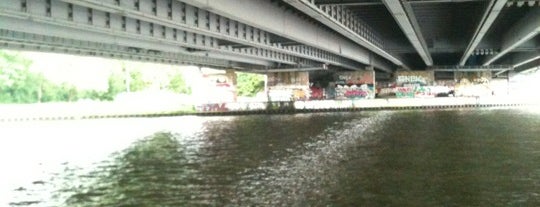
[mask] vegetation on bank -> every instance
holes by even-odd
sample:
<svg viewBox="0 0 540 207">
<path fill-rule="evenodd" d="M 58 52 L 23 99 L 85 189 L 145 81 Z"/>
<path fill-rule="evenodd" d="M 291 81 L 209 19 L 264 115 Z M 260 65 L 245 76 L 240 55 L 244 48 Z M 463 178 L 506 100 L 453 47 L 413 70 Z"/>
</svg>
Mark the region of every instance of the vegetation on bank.
<svg viewBox="0 0 540 207">
<path fill-rule="evenodd" d="M 119 93 L 143 91 L 150 88 L 170 91 L 179 94 L 192 94 L 192 89 L 180 72 L 176 72 L 167 76 L 167 80 L 159 80 L 159 82 L 153 82 L 144 79 L 144 74 L 139 70 L 127 68 L 126 64 L 122 64 L 122 69 L 111 73 L 108 78 L 106 90 L 82 90 L 73 84 L 67 83 L 56 83 L 47 79 L 44 74 L 31 71 L 32 60 L 26 58 L 18 53 L 0 50 L 0 103 L 34 103 L 57 102 L 74 102 L 80 100 L 89 100 L 112 101 Z M 258 93 L 264 90 L 264 76 L 258 74 L 237 72 L 237 95 L 245 97 L 253 97 Z"/>
<path fill-rule="evenodd" d="M 0 103 L 30 103 L 53 102 L 73 102 L 81 99 L 85 99 L 105 101 L 112 101 L 119 93 L 126 92 L 135 92 L 145 90 L 154 83 L 143 80 L 143 74 L 138 70 L 128 72 L 124 66 L 122 73 L 111 73 L 108 79 L 107 91 L 91 90 L 80 90 L 75 85 L 67 83 L 57 84 L 47 79 L 43 74 L 29 71 L 32 61 L 15 53 L 11 53 L 4 51 L 0 51 Z M 163 90 L 169 90 L 177 93 L 190 94 L 191 90 L 180 73 L 177 73 L 171 76 L 167 83 L 159 86 Z"/>
<path fill-rule="evenodd" d="M 253 97 L 258 93 L 262 91 L 264 91 L 264 76 L 259 74 L 249 73 L 237 72 L 237 86 L 238 96 Z"/>
</svg>

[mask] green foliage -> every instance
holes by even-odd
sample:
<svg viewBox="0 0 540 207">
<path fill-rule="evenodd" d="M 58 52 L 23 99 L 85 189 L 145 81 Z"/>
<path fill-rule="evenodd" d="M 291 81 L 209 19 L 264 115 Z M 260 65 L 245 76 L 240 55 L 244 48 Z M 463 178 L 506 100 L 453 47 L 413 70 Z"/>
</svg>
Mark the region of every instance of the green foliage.
<svg viewBox="0 0 540 207">
<path fill-rule="evenodd" d="M 79 97 L 83 99 L 99 100 L 104 101 L 112 101 L 120 93 L 128 91 L 127 84 L 127 79 L 125 75 L 121 73 L 112 73 L 108 78 L 108 87 L 107 91 L 103 92 L 94 90 L 83 91 Z M 134 92 L 144 90 L 151 84 L 143 80 L 143 74 L 138 71 L 133 71 L 129 73 L 129 91 Z"/>
<path fill-rule="evenodd" d="M 107 100 L 111 101 L 114 100 L 115 96 L 118 94 L 127 90 L 126 87 L 125 80 L 122 74 L 121 74 L 114 73 L 109 76 L 108 81 L 108 87 L 107 92 L 100 97 L 96 97 L 101 99 L 102 100 Z"/>
<path fill-rule="evenodd" d="M 125 75 L 118 73 L 112 73 L 108 78 L 108 86 L 107 91 L 103 92 L 94 90 L 83 91 L 79 97 L 83 99 L 99 100 L 104 101 L 112 101 L 120 93 L 128 91 L 126 81 L 127 81 Z M 130 72 L 129 90 L 133 92 L 144 90 L 148 87 L 149 83 L 144 81 L 142 77 L 143 75 L 138 71 Z"/>
<path fill-rule="evenodd" d="M 237 91 L 239 96 L 246 96 L 251 97 L 255 96 L 258 92 L 260 92 L 264 90 L 264 76 L 262 75 L 250 73 L 237 72 Z"/>
<path fill-rule="evenodd" d="M 141 91 L 147 88 L 150 84 L 143 79 L 143 74 L 139 71 L 132 71 L 128 74 L 130 74 L 130 83 L 129 81 L 130 91 L 132 92 Z"/>
<path fill-rule="evenodd" d="M 0 103 L 27 103 L 50 102 L 67 102 L 76 101 L 80 99 L 86 99 L 106 101 L 112 101 L 120 93 L 129 91 L 134 92 L 144 90 L 149 87 L 151 83 L 143 79 L 144 74 L 137 70 L 131 71 L 127 74 L 125 68 L 122 73 L 112 73 L 108 78 L 108 87 L 106 91 L 88 90 L 79 91 L 75 86 L 67 83 L 57 84 L 47 80 L 43 74 L 33 73 L 28 70 L 32 63 L 31 61 L 15 53 L 0 50 Z M 191 94 L 191 89 L 186 83 L 181 74 L 176 74 L 167 81 L 169 89 L 178 93 Z"/>
<path fill-rule="evenodd" d="M 43 74 L 33 73 L 28 70 L 32 62 L 16 54 L 0 51 L 0 103 L 27 103 L 48 102 L 71 101 L 76 101 L 79 97 L 79 93 L 76 87 L 70 84 L 64 83 L 59 85 L 51 82 L 45 78 Z"/>
<path fill-rule="evenodd" d="M 32 73 L 28 69 L 32 62 L 15 54 L 11 54 L 0 50 L 0 103 L 34 103 L 38 101 L 38 93 L 40 86 L 40 76 Z"/>
<path fill-rule="evenodd" d="M 60 84 L 62 85 L 57 85 L 45 80 L 44 82 L 43 80 L 40 90 L 40 98 L 41 102 L 55 102 L 70 101 L 68 102 L 77 101 L 79 98 L 79 93 L 76 87 L 70 84 L 64 83 Z"/>
<path fill-rule="evenodd" d="M 187 85 L 182 75 L 180 74 L 175 74 L 169 82 L 169 88 L 173 91 L 178 93 L 189 94 L 192 92 L 191 87 L 187 86 Z"/>
</svg>

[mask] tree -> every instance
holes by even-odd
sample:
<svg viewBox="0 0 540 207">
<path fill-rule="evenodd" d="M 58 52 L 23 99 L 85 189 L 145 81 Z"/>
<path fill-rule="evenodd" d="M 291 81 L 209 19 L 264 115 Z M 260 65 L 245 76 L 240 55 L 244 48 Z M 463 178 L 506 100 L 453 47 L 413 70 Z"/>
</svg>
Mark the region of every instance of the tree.
<svg viewBox="0 0 540 207">
<path fill-rule="evenodd" d="M 171 80 L 170 78 L 169 85 L 169 89 L 170 89 L 175 92 L 180 93 L 187 94 L 191 94 L 191 87 L 187 86 L 187 85 L 182 75 L 180 74 L 175 74 Z"/>
<path fill-rule="evenodd" d="M 34 103 L 38 101 L 39 82 L 40 76 L 32 73 L 28 69 L 32 62 L 16 54 L 11 54 L 0 50 L 0 102 L 5 103 Z"/>
<path fill-rule="evenodd" d="M 0 103 L 27 103 L 48 102 L 71 101 L 76 101 L 78 98 L 78 90 L 74 85 L 66 83 L 59 85 L 47 80 L 43 74 L 29 71 L 29 67 L 33 63 L 29 60 L 16 54 L 9 53 L 4 51 L 0 51 Z"/>
<path fill-rule="evenodd" d="M 139 71 L 131 71 L 130 73 L 129 71 L 130 77 L 129 85 L 131 93 L 132 92 L 141 91 L 147 88 L 150 84 L 143 79 L 143 74 Z"/>
<path fill-rule="evenodd" d="M 264 90 L 264 76 L 259 74 L 249 73 L 237 72 L 237 91 L 239 96 L 246 96 L 251 97 L 255 96 L 258 92 L 260 92 Z"/>
<path fill-rule="evenodd" d="M 108 101 L 114 100 L 115 96 L 119 93 L 127 91 L 126 90 L 125 80 L 121 74 L 113 73 L 109 76 L 108 81 L 108 88 L 107 92 L 103 94 L 100 98 L 100 100 L 110 100 Z"/>
</svg>

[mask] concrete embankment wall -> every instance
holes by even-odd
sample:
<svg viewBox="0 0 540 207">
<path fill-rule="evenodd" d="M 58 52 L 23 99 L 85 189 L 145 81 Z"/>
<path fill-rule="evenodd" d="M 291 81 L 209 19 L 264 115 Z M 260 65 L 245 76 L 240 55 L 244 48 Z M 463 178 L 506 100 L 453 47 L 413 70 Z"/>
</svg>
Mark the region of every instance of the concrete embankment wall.
<svg viewBox="0 0 540 207">
<path fill-rule="evenodd" d="M 297 109 L 310 109 L 325 108 L 384 108 L 393 108 L 400 107 L 404 108 L 411 107 L 427 107 L 425 108 L 441 106 L 469 106 L 467 105 L 483 106 L 487 105 L 494 106 L 496 105 L 503 106 L 534 104 L 536 102 L 524 100 L 508 99 L 497 97 L 475 98 L 477 97 L 448 97 L 446 98 L 436 98 L 416 99 L 412 98 L 406 99 L 382 99 L 341 101 L 332 100 L 328 101 L 310 102 L 296 102 L 295 105 Z"/>
<path fill-rule="evenodd" d="M 200 115 L 217 115 L 254 114 L 295 113 L 326 112 L 339 111 L 358 111 L 381 110 L 398 110 L 421 109 L 435 109 L 458 108 L 473 108 L 496 107 L 503 107 L 540 106 L 540 100 L 535 100 L 512 97 L 488 97 L 484 98 L 470 97 L 448 97 L 444 98 L 434 98 L 418 99 L 414 98 L 404 99 L 395 98 L 391 99 L 375 99 L 353 100 L 332 100 L 310 101 L 299 101 L 281 104 L 274 104 L 274 106 L 279 105 L 283 107 L 274 107 L 270 110 L 262 109 L 241 109 L 237 108 L 233 111 L 208 111 Z"/>
<path fill-rule="evenodd" d="M 150 117 L 180 115 L 186 114 L 192 107 L 178 104 L 179 103 L 162 103 L 142 104 L 122 102 L 82 102 L 78 103 L 50 103 L 28 104 L 6 104 L 0 105 L 0 121 L 21 121 L 44 120 L 66 120 L 81 119 L 104 118 Z"/>
<path fill-rule="evenodd" d="M 540 100 L 535 100 L 516 97 L 508 97 L 487 97 L 483 98 L 471 97 L 457 97 L 416 99 L 412 98 L 408 99 L 377 99 L 343 100 L 302 101 L 274 103 L 274 107 L 269 110 L 266 107 L 266 103 L 232 103 L 223 105 L 228 110 L 192 112 L 187 110 L 186 106 L 181 106 L 173 104 L 164 104 L 142 105 L 123 103 L 63 103 L 41 104 L 15 105 L 0 105 L 0 121 L 29 121 L 52 120 L 65 120 L 107 118 L 153 117 L 168 116 L 191 115 L 223 115 L 256 114 L 302 113 L 317 112 L 340 111 L 385 110 L 422 109 L 453 108 L 496 107 L 502 107 L 525 106 L 531 105 L 540 106 Z"/>
</svg>

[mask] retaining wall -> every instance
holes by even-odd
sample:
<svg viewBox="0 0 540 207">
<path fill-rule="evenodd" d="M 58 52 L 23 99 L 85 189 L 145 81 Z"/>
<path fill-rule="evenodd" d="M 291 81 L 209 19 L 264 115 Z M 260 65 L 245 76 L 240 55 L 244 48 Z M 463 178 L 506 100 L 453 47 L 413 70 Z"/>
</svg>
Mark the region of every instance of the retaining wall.
<svg viewBox="0 0 540 207">
<path fill-rule="evenodd" d="M 343 100 L 300 101 L 290 102 L 282 102 L 272 103 L 272 107 L 268 108 L 268 104 L 263 102 L 255 103 L 223 103 L 225 110 L 192 112 L 182 111 L 181 107 L 173 105 L 165 105 L 141 106 L 133 105 L 129 107 L 122 105 L 107 103 L 93 104 L 89 105 L 64 103 L 60 104 L 0 105 L 0 121 L 38 121 L 113 118 L 154 117 L 189 115 L 199 115 L 203 116 L 216 115 L 272 114 L 305 113 L 318 112 L 349 111 L 388 110 L 429 109 L 462 108 L 496 107 L 535 106 L 540 106 L 540 100 L 516 97 L 444 97 L 446 98 L 406 99 L 377 99 Z"/>
</svg>

